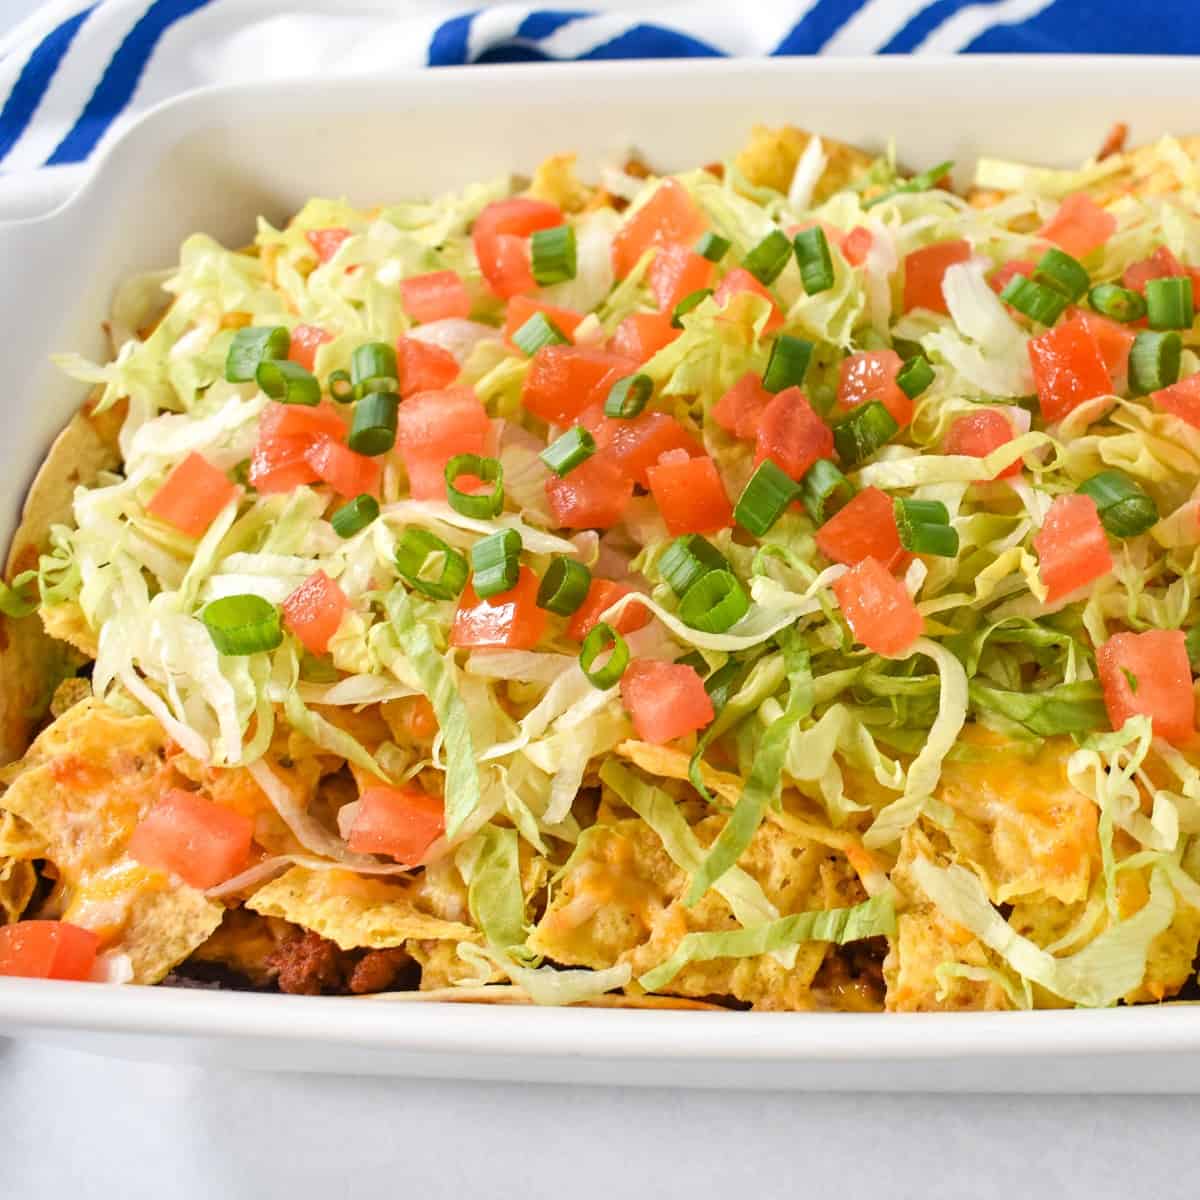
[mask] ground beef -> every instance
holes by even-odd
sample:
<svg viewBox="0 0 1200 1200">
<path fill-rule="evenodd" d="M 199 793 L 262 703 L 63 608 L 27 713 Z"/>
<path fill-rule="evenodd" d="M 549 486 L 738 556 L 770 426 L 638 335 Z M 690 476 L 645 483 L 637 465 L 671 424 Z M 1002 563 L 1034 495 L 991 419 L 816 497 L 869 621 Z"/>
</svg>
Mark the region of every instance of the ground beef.
<svg viewBox="0 0 1200 1200">
<path fill-rule="evenodd" d="M 412 960 L 403 948 L 369 951 L 352 966 L 348 982 L 348 990 L 353 994 L 370 994 L 390 989 L 396 982 L 398 975 L 412 964 Z"/>
<path fill-rule="evenodd" d="M 291 994 L 313 995 L 326 994 L 371 994 L 396 987 L 402 973 L 407 976 L 414 962 L 403 948 L 362 951 L 343 951 L 333 942 L 312 931 L 298 931 L 297 935 L 283 942 L 267 959 L 267 965 L 277 973 L 277 985 L 280 991 Z M 400 985 L 416 986 L 405 977 Z"/>
</svg>

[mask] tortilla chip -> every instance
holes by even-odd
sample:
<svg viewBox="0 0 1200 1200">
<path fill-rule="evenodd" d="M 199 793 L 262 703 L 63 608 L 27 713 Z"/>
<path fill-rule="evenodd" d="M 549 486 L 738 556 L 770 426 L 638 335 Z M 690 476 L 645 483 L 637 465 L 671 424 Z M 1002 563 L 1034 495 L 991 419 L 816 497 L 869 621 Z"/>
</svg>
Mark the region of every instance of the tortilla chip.
<svg viewBox="0 0 1200 1200">
<path fill-rule="evenodd" d="M 57 604 L 40 606 L 38 612 L 43 628 L 49 637 L 68 644 L 89 659 L 94 659 L 98 652 L 98 634 L 89 624 L 81 606 L 75 600 Z"/>
<path fill-rule="evenodd" d="M 208 938 L 191 953 L 190 961 L 223 965 L 243 976 L 254 986 L 266 987 L 274 980 L 277 971 L 268 964 L 267 959 L 293 931 L 287 925 L 240 908 L 226 911 L 220 924 Z"/>
<path fill-rule="evenodd" d="M 401 946 L 412 940 L 476 940 L 477 934 L 470 926 L 429 916 L 415 907 L 412 884 L 363 878 L 348 869 L 317 870 L 295 867 L 261 888 L 246 901 L 246 907 L 264 915 L 278 917 L 314 931 L 336 943 L 343 950 L 360 948 L 379 949 Z"/>
<path fill-rule="evenodd" d="M 735 158 L 735 165 L 751 184 L 772 188 L 784 194 L 788 192 L 798 161 L 814 135 L 792 126 L 783 126 L 775 129 L 762 125 L 755 125 L 744 147 Z M 819 204 L 835 192 L 847 186 L 866 172 L 874 158 L 858 148 L 822 136 L 822 146 L 828 162 L 814 189 L 813 204 Z"/>
<path fill-rule="evenodd" d="M 158 983 L 173 968 L 192 954 L 219 926 L 225 911 L 223 906 L 208 899 L 202 892 L 188 886 L 171 886 L 164 875 L 157 873 L 162 886 L 155 888 L 137 887 L 131 895 L 126 920 L 119 941 L 110 948 L 129 957 L 133 971 L 132 982 L 146 984 Z"/>
<path fill-rule="evenodd" d="M 0 925 L 16 922 L 22 916 L 32 897 L 37 883 L 37 874 L 32 862 L 8 857 L 0 857 Z"/>
<path fill-rule="evenodd" d="M 574 213 L 584 210 L 591 197 L 591 192 L 579 179 L 575 170 L 576 155 L 572 153 L 551 155 L 541 162 L 535 171 L 527 194 L 533 198 L 551 203 L 568 213 Z"/>
<path fill-rule="evenodd" d="M 533 1001 L 522 988 L 509 984 L 492 984 L 473 987 L 441 987 L 433 991 L 383 992 L 360 997 L 364 999 L 388 1002 L 441 1002 L 522 1005 L 532 1005 Z M 579 1003 L 575 1007 L 586 1007 L 646 1010 L 730 1011 L 722 1005 L 674 996 L 605 994 Z"/>
<path fill-rule="evenodd" d="M 464 980 L 480 980 L 483 963 L 469 963 L 457 954 L 458 942 L 446 940 L 411 941 L 406 948 L 421 968 L 419 989 L 423 992 L 449 989 L 455 991 L 461 990 L 454 986 Z M 494 983 L 506 978 L 496 967 L 490 966 L 488 978 Z"/>
</svg>

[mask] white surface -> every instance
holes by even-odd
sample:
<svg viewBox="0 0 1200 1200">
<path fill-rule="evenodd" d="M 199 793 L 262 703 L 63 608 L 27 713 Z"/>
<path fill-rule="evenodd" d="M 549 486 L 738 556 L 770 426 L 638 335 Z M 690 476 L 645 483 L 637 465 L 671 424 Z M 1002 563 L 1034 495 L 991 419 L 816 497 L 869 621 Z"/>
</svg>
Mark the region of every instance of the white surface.
<svg viewBox="0 0 1200 1200">
<path fill-rule="evenodd" d="M 112 1062 L 37 1046 L 0 1043 L 0 1159 L 4 1193 L 91 1196 L 330 1196 L 353 1180 L 356 1194 L 419 1184 L 424 1197 L 462 1196 L 466 1189 L 577 1197 L 709 1195 L 748 1185 L 765 1197 L 805 1192 L 895 1196 L 1103 1196 L 1127 1193 L 1175 1195 L 1200 1155 L 1193 1133 L 1198 1104 L 1190 1099 L 851 1097 L 607 1090 L 268 1075 Z M 1006 143 L 1043 136 L 1047 158 L 1078 152 L 1051 140 L 1064 126 L 1045 119 L 1039 126 L 1009 121 Z M 1099 94 L 1093 107 L 1079 102 L 1068 123 L 1074 135 L 1104 128 L 1112 117 Z M 713 114 L 737 125 L 736 104 L 748 117 L 749 87 L 736 97 L 723 87 L 713 98 L 735 109 Z M 799 115 L 804 87 L 780 87 L 779 115 Z M 655 141 L 666 147 L 670 130 L 647 120 L 638 139 L 653 155 Z M 1151 80 L 1146 78 L 1121 107 L 1150 111 Z M 888 121 L 915 137 L 920 123 L 893 103 Z M 957 128 L 981 136 L 977 111 L 961 115 Z M 865 97 L 843 120 L 868 120 L 870 97 Z M 88 265 L 112 267 L 121 256 L 110 249 Z M 693 120 L 690 128 L 719 136 L 711 120 Z M 130 210 L 109 204 L 109 218 L 131 220 Z M 599 123 L 575 121 L 572 128 L 594 136 Z M 931 1083 L 953 1063 L 929 1068 Z M 764 116 L 765 83 L 755 116 Z"/>
</svg>

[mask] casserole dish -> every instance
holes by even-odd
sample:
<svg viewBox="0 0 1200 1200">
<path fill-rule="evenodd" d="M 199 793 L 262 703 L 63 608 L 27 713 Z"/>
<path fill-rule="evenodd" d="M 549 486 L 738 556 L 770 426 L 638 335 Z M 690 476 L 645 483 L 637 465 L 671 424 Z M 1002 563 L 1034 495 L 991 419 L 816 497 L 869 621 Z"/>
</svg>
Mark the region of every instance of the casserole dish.
<svg viewBox="0 0 1200 1200">
<path fill-rule="evenodd" d="M 23 493 L 24 474 L 78 398 L 41 365 L 50 349 L 70 346 L 97 357 L 99 329 L 91 330 L 117 279 L 166 259 L 184 232 L 200 228 L 231 244 L 244 240 L 255 212 L 277 221 L 317 184 L 355 198 L 436 191 L 508 169 L 525 169 L 556 146 L 579 148 L 586 170 L 634 142 L 650 160 L 668 167 L 701 159 L 761 117 L 803 120 L 834 136 L 872 146 L 894 136 L 914 166 L 925 166 L 941 148 L 967 161 L 980 151 L 1053 162 L 1078 158 L 1116 116 L 1129 121 L 1139 139 L 1165 131 L 1164 118 L 1185 95 L 1180 63 L 1163 64 L 1130 112 L 1079 105 L 1092 77 L 1099 101 L 1106 77 L 1087 64 L 1038 62 L 1018 76 L 1004 63 L 1005 95 L 1017 95 L 1048 141 L 1033 145 L 1011 110 L 966 98 L 980 60 L 921 69 L 916 64 L 746 64 L 696 71 L 652 66 L 580 72 L 574 83 L 560 70 L 424 76 L 388 82 L 360 81 L 311 89 L 236 89 L 183 100 L 160 111 L 114 149 L 84 192 L 50 219 L 12 226 L 10 261 L 40 289 L 24 297 L 6 326 L 16 395 L 44 398 L 38 406 L 18 406 L 12 445 L 30 449 L 27 462 L 14 457 L 10 500 Z M 392 1049 L 374 1061 L 412 1067 L 406 1051 L 416 1044 L 432 1048 L 421 1069 L 554 1077 L 553 1062 L 540 1063 L 514 1026 L 534 1028 L 542 1013 L 511 1012 L 489 1024 L 492 1012 L 447 1011 L 443 1024 L 402 1004 L 356 1005 L 328 1018 L 331 1038 Z M 776 1017 L 769 1033 L 701 1036 L 672 1013 L 670 1026 L 623 1024 L 632 1014 L 604 1013 L 611 1044 L 579 1027 L 577 1035 L 623 1059 L 680 1032 L 671 1056 L 688 1062 L 697 1082 L 787 1082 L 789 1059 L 846 1055 L 839 1028 L 858 1044 L 872 1019 L 859 1018 L 861 1034 L 818 1017 L 810 1032 Z M 965 1029 L 940 1042 L 946 1019 L 918 1018 L 929 1035 L 881 1033 L 877 1051 L 923 1057 L 955 1052 Z M 250 1001 L 251 997 L 171 997 L 179 1021 L 202 1030 L 209 1019 L 203 1004 Z M 239 1017 L 257 1012 L 286 1039 L 310 1036 L 317 1010 L 300 1012 L 292 1003 L 298 1024 L 278 1022 L 273 1010 L 243 1007 Z M 916 1081 L 899 1067 L 885 1080 L 830 1066 L 825 1085 L 909 1085 Z M 380 154 L 381 145 L 451 147 L 454 153 L 432 164 L 419 154 Z M 562 1036 L 558 1057 L 572 1045 L 572 1026 L 557 1016 L 554 1025 L 537 1026 L 536 1042 Z M 703 1071 L 699 1047 L 742 1062 L 743 1072 Z M 930 130 L 928 113 L 953 105 L 959 116 L 953 130 Z M 110 1020 L 137 1025 L 142 999 Z M 85 998 L 88 1010 L 106 1007 L 108 992 Z M 987 1054 L 1004 1053 L 1007 1035 L 989 1044 Z M 759 1047 L 754 1065 L 742 1059 L 751 1045 Z M 1104 1041 L 1100 1024 L 1091 1024 L 1088 1037 Z M 747 1018 L 718 1015 L 730 1027 Z M 56 1007 L 51 1022 L 71 1019 Z M 1060 1084 L 1070 1072 L 1053 1071 Z"/>
</svg>

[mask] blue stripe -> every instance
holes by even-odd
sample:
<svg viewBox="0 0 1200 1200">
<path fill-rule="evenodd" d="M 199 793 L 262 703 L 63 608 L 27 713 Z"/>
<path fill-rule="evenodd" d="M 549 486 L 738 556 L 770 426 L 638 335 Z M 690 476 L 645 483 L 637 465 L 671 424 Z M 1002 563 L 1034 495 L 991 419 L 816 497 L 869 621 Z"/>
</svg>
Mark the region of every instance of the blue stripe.
<svg viewBox="0 0 1200 1200">
<path fill-rule="evenodd" d="M 79 28 L 95 8 L 94 4 L 60 24 L 40 42 L 27 61 L 0 112 L 0 160 L 4 159 L 24 132 L 42 100 Z"/>
<path fill-rule="evenodd" d="M 163 34 L 176 22 L 208 4 L 211 0 L 155 0 L 134 25 L 114 54 L 79 118 L 47 160 L 46 165 L 59 165 L 83 161 L 131 99 L 147 64 Z"/>
<path fill-rule="evenodd" d="M 599 60 L 652 58 L 725 57 L 723 52 L 704 41 L 665 27 L 639 24 L 612 39 L 576 56 L 580 60 Z"/>
<path fill-rule="evenodd" d="M 936 0 L 916 14 L 878 51 L 882 54 L 893 54 L 908 53 L 921 44 L 925 38 L 960 9 L 973 0 Z M 975 0 L 978 3 L 992 4 L 997 0 Z"/>
<path fill-rule="evenodd" d="M 500 63 L 544 62 L 549 60 L 551 56 L 531 43 L 515 41 L 503 41 L 480 52 L 472 62 L 479 64 Z"/>
<path fill-rule="evenodd" d="M 862 7 L 866 0 L 817 0 L 817 2 L 780 42 L 771 53 L 776 56 L 811 54 L 819 53 L 832 36 Z"/>
<path fill-rule="evenodd" d="M 592 12 L 583 10 L 538 10 L 530 13 L 522 22 L 516 31 L 516 38 L 528 40 L 537 40 L 550 36 L 564 26 L 576 20 L 596 15 Z"/>
<path fill-rule="evenodd" d="M 477 10 L 445 20 L 435 31 L 431 38 L 427 58 L 428 65 L 432 67 L 465 65 L 467 61 L 468 42 L 472 21 L 479 15 Z"/>
<path fill-rule="evenodd" d="M 1126 0 L 1089 0 L 1084 13 L 1076 0 L 1057 0 L 1040 13 L 1017 24 L 998 24 L 982 32 L 964 48 L 966 52 L 1069 52 L 1132 54 L 1195 54 L 1200 52 L 1200 27 L 1190 0 L 1185 3 L 1151 0 L 1134 6 Z"/>
</svg>

